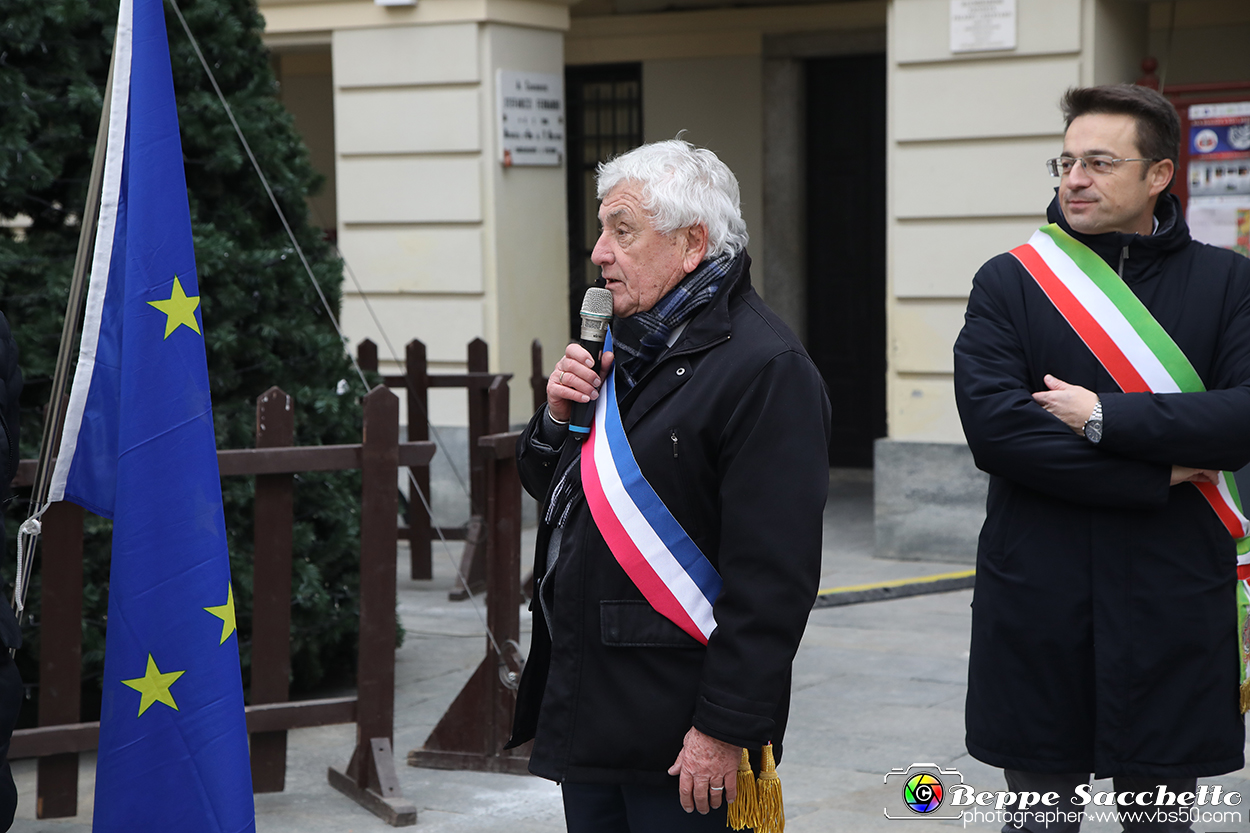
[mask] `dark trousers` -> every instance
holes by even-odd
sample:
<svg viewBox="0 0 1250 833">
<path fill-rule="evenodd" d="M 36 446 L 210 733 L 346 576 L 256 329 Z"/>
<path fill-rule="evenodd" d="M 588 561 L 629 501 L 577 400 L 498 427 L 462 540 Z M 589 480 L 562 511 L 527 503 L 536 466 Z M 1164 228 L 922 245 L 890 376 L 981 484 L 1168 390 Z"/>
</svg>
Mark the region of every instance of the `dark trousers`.
<svg viewBox="0 0 1250 833">
<path fill-rule="evenodd" d="M 705 833 L 724 833 L 727 829 L 727 804 L 723 802 L 720 808 L 703 815 L 696 810 L 688 815 L 681 806 L 676 778 L 672 784 L 663 786 L 628 784 L 592 784 L 563 782 L 562 791 L 568 833 Z"/>
<path fill-rule="evenodd" d="M 1121 811 L 1121 824 L 1125 833 L 1190 833 L 1192 827 L 1189 821 L 1169 821 L 1145 820 L 1156 808 L 1135 805 L 1119 808 L 1088 805 L 1084 807 L 1069 803 L 1079 785 L 1090 783 L 1090 773 L 1038 773 L 1004 769 L 1008 790 L 1015 793 L 1034 792 L 1041 794 L 1056 792 L 1059 796 L 1058 804 L 1052 808 L 1035 805 L 1029 811 L 1055 810 L 1064 813 Z M 1161 784 L 1171 793 L 1196 792 L 1196 778 L 1162 779 L 1144 776 L 1121 776 L 1113 779 L 1114 792 L 1155 793 Z M 1061 820 L 1048 822 L 1040 817 L 1030 815 L 1021 826 L 1010 822 L 1002 828 L 1002 833 L 1075 833 L 1080 830 L 1080 821 Z M 1173 806 L 1160 808 L 1166 813 L 1184 809 Z"/>
</svg>

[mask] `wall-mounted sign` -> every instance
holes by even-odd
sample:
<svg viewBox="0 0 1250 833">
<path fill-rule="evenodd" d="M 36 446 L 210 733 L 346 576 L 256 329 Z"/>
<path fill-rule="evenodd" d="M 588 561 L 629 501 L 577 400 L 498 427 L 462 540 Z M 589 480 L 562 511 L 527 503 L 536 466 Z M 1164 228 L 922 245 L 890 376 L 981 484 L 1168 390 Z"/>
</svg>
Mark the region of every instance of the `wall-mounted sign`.
<svg viewBox="0 0 1250 833">
<path fill-rule="evenodd" d="M 1250 102 L 1191 105 L 1189 112 L 1190 119 L 1188 184 L 1190 197 L 1186 217 L 1193 238 L 1213 245 L 1230 248 L 1250 258 Z"/>
<path fill-rule="evenodd" d="M 950 49 L 953 53 L 1012 50 L 1017 46 L 1016 0 L 950 0 Z"/>
<path fill-rule="evenodd" d="M 498 111 L 498 126 L 502 163 L 506 166 L 558 166 L 563 162 L 565 140 L 563 81 L 562 75 L 501 70 L 497 70 Z"/>
</svg>

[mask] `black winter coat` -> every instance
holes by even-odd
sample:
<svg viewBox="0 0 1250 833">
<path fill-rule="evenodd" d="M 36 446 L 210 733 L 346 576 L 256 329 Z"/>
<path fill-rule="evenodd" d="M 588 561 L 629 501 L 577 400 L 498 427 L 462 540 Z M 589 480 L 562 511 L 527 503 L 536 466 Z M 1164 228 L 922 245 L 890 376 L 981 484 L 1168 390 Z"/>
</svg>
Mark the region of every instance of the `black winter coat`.
<svg viewBox="0 0 1250 833">
<path fill-rule="evenodd" d="M 827 495 L 830 406 L 821 377 L 793 333 L 762 302 L 749 283 L 749 257 L 741 257 L 712 300 L 621 402 L 623 422 L 634 454 L 648 482 L 724 579 L 714 609 L 717 626 L 706 648 L 652 609 L 607 548 L 583 499 L 578 500 L 566 522 L 554 574 L 553 633 L 536 603 L 531 647 L 520 686 L 511 746 L 536 738 L 529 764 L 533 773 L 557 781 L 665 784 L 690 726 L 721 740 L 755 749 L 772 740 L 778 755 L 788 713 L 791 666 L 817 591 L 821 558 L 822 510 Z M 549 501 L 554 473 L 576 463 L 581 445 L 569 439 L 556 453 L 533 438 L 546 408 L 537 413 L 517 447 L 522 480 L 529 493 Z M 545 575 L 551 527 L 540 526 L 534 576 Z"/>
<path fill-rule="evenodd" d="M 1236 471 L 1250 461 L 1250 259 L 1192 241 L 1175 197 L 1167 195 L 1156 206 L 1156 234 L 1073 234 L 1053 201 L 1048 216 L 1115 268 L 1189 359 L 1208 389 L 1202 393 L 1123 393 L 1019 263 L 1009 254 L 992 259 L 976 274 L 963 329 L 955 345 L 955 394 L 966 436 L 978 467 L 992 475 L 978 551 L 966 719 L 968 748 L 973 756 L 994 766 L 1031 771 L 1179 777 L 1218 775 L 1243 766 L 1244 724 L 1239 712 L 1234 543 L 1208 503 L 1192 484 L 1169 485 L 1171 464 Z M 1097 392 L 1103 401 L 1104 434 L 1095 446 L 1031 400 L 1047 373 Z"/>
</svg>

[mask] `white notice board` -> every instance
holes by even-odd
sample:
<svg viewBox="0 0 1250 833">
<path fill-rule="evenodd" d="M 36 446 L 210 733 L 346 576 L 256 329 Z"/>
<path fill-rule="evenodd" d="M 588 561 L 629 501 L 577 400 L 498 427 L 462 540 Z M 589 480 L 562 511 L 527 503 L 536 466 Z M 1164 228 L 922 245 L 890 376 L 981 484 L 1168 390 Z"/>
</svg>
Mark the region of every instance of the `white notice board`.
<svg viewBox="0 0 1250 833">
<path fill-rule="evenodd" d="M 564 104 L 562 75 L 514 71 L 499 69 L 497 73 L 497 111 L 500 160 L 504 166 L 557 166 L 562 163 L 564 154 Z"/>
<path fill-rule="evenodd" d="M 952 53 L 1011 50 L 1017 48 L 1017 33 L 1016 0 L 950 0 L 950 49 Z"/>
</svg>

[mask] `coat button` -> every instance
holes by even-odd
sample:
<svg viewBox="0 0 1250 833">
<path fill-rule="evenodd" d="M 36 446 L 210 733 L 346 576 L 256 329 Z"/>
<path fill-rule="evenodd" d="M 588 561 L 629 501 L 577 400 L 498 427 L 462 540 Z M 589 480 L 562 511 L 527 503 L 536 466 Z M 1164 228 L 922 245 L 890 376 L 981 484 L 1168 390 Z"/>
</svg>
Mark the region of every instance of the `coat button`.
<svg viewBox="0 0 1250 833">
<path fill-rule="evenodd" d="M 683 367 L 679 367 L 676 371 L 676 375 L 681 376 L 685 374 L 686 370 L 687 369 Z"/>
</svg>

